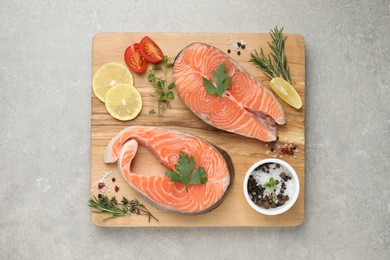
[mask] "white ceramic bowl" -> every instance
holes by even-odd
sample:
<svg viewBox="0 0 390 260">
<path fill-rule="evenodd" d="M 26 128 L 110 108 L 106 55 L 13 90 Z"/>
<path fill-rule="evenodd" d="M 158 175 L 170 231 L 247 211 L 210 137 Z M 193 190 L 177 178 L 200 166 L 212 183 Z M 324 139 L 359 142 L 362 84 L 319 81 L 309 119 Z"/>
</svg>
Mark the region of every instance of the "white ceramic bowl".
<svg viewBox="0 0 390 260">
<path fill-rule="evenodd" d="M 295 171 L 291 165 L 284 161 L 279 159 L 273 159 L 265 159 L 257 162 L 250 167 L 245 176 L 243 184 L 244 195 L 249 205 L 256 211 L 262 214 L 267 215 L 278 215 L 283 213 L 290 209 L 295 203 L 298 197 L 300 189 L 299 179 Z M 293 195 L 284 205 L 279 207 L 266 209 L 261 207 L 257 205 L 252 201 L 250 197 L 247 189 L 247 185 L 249 177 L 256 168 L 261 165 L 266 163 L 277 163 L 283 166 L 288 170 L 292 177 L 291 179 L 294 183 L 294 191 Z"/>
</svg>

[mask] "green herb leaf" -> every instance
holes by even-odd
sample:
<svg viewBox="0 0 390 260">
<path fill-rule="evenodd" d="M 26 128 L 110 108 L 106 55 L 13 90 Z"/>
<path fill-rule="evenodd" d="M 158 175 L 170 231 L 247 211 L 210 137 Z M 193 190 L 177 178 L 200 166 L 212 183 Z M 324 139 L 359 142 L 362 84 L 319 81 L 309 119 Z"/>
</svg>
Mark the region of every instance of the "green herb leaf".
<svg viewBox="0 0 390 260">
<path fill-rule="evenodd" d="M 153 82 L 156 78 L 154 74 L 152 73 L 151 72 L 148 76 L 148 80 L 151 82 Z"/>
<path fill-rule="evenodd" d="M 152 108 L 149 112 L 149 114 L 156 114 L 156 111 L 153 109 Z"/>
<path fill-rule="evenodd" d="M 168 85 L 168 89 L 171 89 L 175 87 L 175 83 L 173 82 L 172 82 Z"/>
<path fill-rule="evenodd" d="M 129 202 L 124 196 L 121 201 L 122 204 L 125 205 L 129 204 Z"/>
<path fill-rule="evenodd" d="M 174 93 L 171 91 L 166 94 L 167 99 L 174 99 Z"/>
<path fill-rule="evenodd" d="M 204 86 L 207 90 L 206 93 L 211 94 L 218 94 L 218 91 L 216 87 L 215 89 L 215 87 L 211 81 L 204 77 L 203 78 L 203 82 Z"/>
<path fill-rule="evenodd" d="M 179 182 L 185 184 L 188 193 L 188 188 L 190 184 L 203 184 L 207 181 L 205 169 L 203 167 L 199 167 L 193 170 L 195 164 L 195 160 L 193 156 L 190 157 L 186 154 L 184 152 L 180 152 L 178 162 L 175 166 L 176 171 L 166 171 L 166 175 L 174 182 Z"/>
<path fill-rule="evenodd" d="M 112 204 L 116 205 L 117 203 L 117 201 L 115 197 L 112 197 L 110 201 Z"/>
<path fill-rule="evenodd" d="M 159 98 L 159 100 L 163 101 L 167 101 L 167 98 L 166 93 L 162 93 Z"/>
<path fill-rule="evenodd" d="M 160 70 L 163 68 L 159 65 L 156 65 L 152 66 L 151 72 L 152 71 L 156 70 Z"/>
<path fill-rule="evenodd" d="M 213 78 L 216 84 L 216 86 L 208 79 L 204 77 L 203 78 L 203 82 L 204 86 L 207 90 L 206 93 L 211 94 L 217 94 L 220 98 L 226 89 L 230 88 L 230 84 L 232 79 L 232 77 L 228 77 L 228 73 L 227 73 L 225 64 L 223 61 L 217 69 L 217 71 L 212 71 Z"/>
<path fill-rule="evenodd" d="M 167 80 L 158 80 L 157 82 L 157 86 L 161 88 L 165 85 L 166 81 Z"/>
<path fill-rule="evenodd" d="M 181 175 L 175 171 L 166 171 L 166 173 L 167 177 L 171 179 L 171 181 L 175 182 L 179 182 L 184 183 L 184 179 L 182 175 Z"/>
<path fill-rule="evenodd" d="M 199 167 L 195 169 L 194 169 L 192 173 L 190 183 L 188 184 L 202 184 L 206 183 L 207 179 L 206 174 L 207 176 L 205 169 L 203 167 Z"/>
<path fill-rule="evenodd" d="M 164 91 L 163 90 L 164 83 L 160 80 L 158 80 L 156 85 L 155 88 L 160 91 Z"/>
</svg>

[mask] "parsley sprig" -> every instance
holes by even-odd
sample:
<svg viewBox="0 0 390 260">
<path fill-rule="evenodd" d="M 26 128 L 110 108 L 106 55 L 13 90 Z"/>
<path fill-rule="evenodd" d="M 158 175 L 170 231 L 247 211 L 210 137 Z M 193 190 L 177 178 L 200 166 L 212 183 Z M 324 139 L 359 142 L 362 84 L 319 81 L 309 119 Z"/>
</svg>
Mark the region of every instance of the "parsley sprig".
<svg viewBox="0 0 390 260">
<path fill-rule="evenodd" d="M 163 59 L 163 63 L 160 65 L 153 65 L 149 71 L 148 79 L 152 84 L 155 90 L 156 94 L 149 94 L 153 97 L 156 97 L 158 101 L 158 114 L 160 114 L 160 111 L 170 107 L 170 100 L 174 99 L 174 94 L 172 90 L 175 86 L 174 81 L 168 84 L 167 79 L 167 75 L 168 69 L 172 67 L 173 63 L 169 61 L 168 55 L 164 55 Z M 149 110 L 149 114 L 154 114 L 157 112 L 153 109 Z M 161 71 L 163 73 L 157 73 Z M 157 74 L 163 74 L 160 76 Z"/>
<path fill-rule="evenodd" d="M 228 77 L 228 73 L 226 71 L 226 66 L 224 62 L 222 62 L 217 69 L 217 71 L 212 71 L 212 73 L 216 86 L 214 86 L 213 82 L 208 79 L 204 77 L 203 78 L 203 83 L 205 88 L 207 88 L 207 89 L 206 93 L 211 94 L 217 94 L 220 98 L 226 89 L 230 88 L 230 84 L 232 79 L 232 77 Z"/>
<path fill-rule="evenodd" d="M 273 198 L 276 199 L 275 195 L 275 191 L 277 183 L 277 181 L 272 177 L 271 177 L 268 182 L 267 182 L 263 185 L 270 190 Z"/>
<path fill-rule="evenodd" d="M 127 215 L 128 214 L 144 215 L 148 216 L 150 222 L 151 218 L 158 220 L 143 204 L 139 203 L 137 199 L 129 200 L 124 197 L 122 198 L 121 203 L 117 202 L 115 196 L 110 199 L 106 195 L 99 194 L 98 197 L 94 196 L 89 200 L 88 206 L 92 208 L 99 210 L 92 212 L 99 213 L 110 213 L 112 216 L 108 218 L 104 219 L 104 221 L 110 219 Z"/>
<path fill-rule="evenodd" d="M 175 166 L 176 171 L 166 171 L 166 175 L 174 182 L 179 182 L 185 184 L 187 193 L 188 192 L 188 188 L 190 184 L 203 184 L 207 182 L 206 172 L 203 167 L 199 167 L 194 169 L 195 161 L 194 157 L 192 155 L 189 159 L 188 155 L 183 152 L 180 152 L 178 162 Z"/>
</svg>

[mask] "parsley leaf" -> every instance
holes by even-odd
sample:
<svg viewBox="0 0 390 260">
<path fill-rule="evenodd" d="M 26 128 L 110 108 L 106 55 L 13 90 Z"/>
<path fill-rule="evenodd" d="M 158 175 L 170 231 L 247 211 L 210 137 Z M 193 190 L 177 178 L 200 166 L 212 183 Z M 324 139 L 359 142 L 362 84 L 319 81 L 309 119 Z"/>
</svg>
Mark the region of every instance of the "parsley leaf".
<svg viewBox="0 0 390 260">
<path fill-rule="evenodd" d="M 199 167 L 199 168 L 194 169 L 192 173 L 190 183 L 188 184 L 201 184 L 206 182 L 207 181 L 206 172 L 204 168 L 203 167 Z"/>
<path fill-rule="evenodd" d="M 167 177 L 171 179 L 171 181 L 175 182 L 179 182 L 185 184 L 188 193 L 188 188 L 190 184 L 202 184 L 206 183 L 207 179 L 206 175 L 207 175 L 205 170 L 202 166 L 195 169 L 193 169 L 195 165 L 195 160 L 193 156 L 189 158 L 187 154 L 180 152 L 178 162 L 175 166 L 176 171 L 172 171 L 170 170 L 166 171 Z"/>
<path fill-rule="evenodd" d="M 277 181 L 272 177 L 271 177 L 268 182 L 263 185 L 271 191 L 271 194 L 274 200 L 276 200 L 275 192 L 276 184 L 277 186 Z"/>
<path fill-rule="evenodd" d="M 273 190 L 275 188 L 276 184 L 276 180 L 272 177 L 271 177 L 268 182 L 264 184 L 265 187 L 270 189 Z"/>
<path fill-rule="evenodd" d="M 229 88 L 231 83 L 232 77 L 228 77 L 228 73 L 226 71 L 226 67 L 224 62 L 222 62 L 217 69 L 217 71 L 212 71 L 213 78 L 216 84 L 216 86 L 208 79 L 204 77 L 203 78 L 203 83 L 205 88 L 207 88 L 207 89 L 206 93 L 211 94 L 215 94 L 219 96 L 220 97 L 222 97 L 223 92 Z"/>
</svg>

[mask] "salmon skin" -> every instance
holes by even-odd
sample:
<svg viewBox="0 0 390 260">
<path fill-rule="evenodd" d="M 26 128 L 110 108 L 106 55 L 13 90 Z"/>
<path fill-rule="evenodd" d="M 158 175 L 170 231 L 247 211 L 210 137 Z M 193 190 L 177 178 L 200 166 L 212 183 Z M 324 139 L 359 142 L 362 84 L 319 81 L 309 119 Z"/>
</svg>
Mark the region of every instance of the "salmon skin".
<svg viewBox="0 0 390 260">
<path fill-rule="evenodd" d="M 234 168 L 230 157 L 226 152 L 219 148 L 196 136 L 181 132 L 156 127 L 132 126 L 124 129 L 113 138 L 105 149 L 104 158 L 104 163 L 113 163 L 117 161 L 119 171 L 123 177 L 134 190 L 152 204 L 158 208 L 177 213 L 192 215 L 206 213 L 216 208 L 222 203 L 230 189 L 234 174 Z M 178 163 L 179 153 L 183 152 L 195 158 L 195 168 L 202 166 L 206 170 L 208 181 L 204 184 L 193 184 L 188 187 L 188 193 L 183 183 L 173 182 L 166 176 L 164 172 L 149 176 L 132 172 L 131 169 L 131 163 L 136 153 L 139 144 L 144 145 L 159 161 L 159 162 L 170 170 L 174 170 L 174 166 Z"/>
<path fill-rule="evenodd" d="M 203 43 L 196 42 L 189 45 L 182 50 L 175 59 L 173 70 L 173 79 L 180 96 L 188 108 L 202 120 L 207 123 L 219 129 L 220 129 L 268 142 L 276 140 L 277 124 L 284 124 L 286 121 L 285 113 L 282 107 L 271 92 L 252 76 L 246 72 L 231 58 L 225 53 L 213 46 Z M 206 93 L 206 89 L 203 85 L 203 76 L 216 84 L 212 76 L 212 71 L 217 71 L 217 67 L 224 61 L 229 77 L 232 77 L 230 88 L 225 91 L 222 97 Z"/>
</svg>

